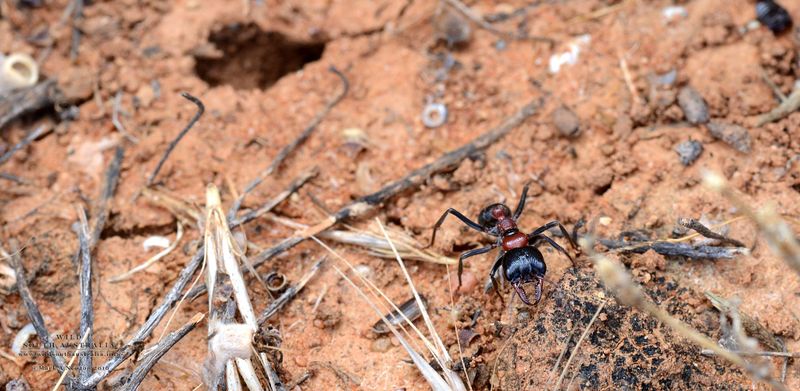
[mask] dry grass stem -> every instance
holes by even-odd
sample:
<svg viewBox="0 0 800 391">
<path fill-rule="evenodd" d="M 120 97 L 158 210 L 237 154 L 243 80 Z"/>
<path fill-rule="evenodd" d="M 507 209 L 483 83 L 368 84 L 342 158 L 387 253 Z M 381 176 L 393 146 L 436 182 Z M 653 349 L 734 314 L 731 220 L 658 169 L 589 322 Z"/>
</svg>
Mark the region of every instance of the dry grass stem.
<svg viewBox="0 0 800 391">
<path fill-rule="evenodd" d="M 707 186 L 719 193 L 735 206 L 743 215 L 755 222 L 767 241 L 771 250 L 778 255 L 796 272 L 800 275 L 800 246 L 791 228 L 776 212 L 772 206 L 766 206 L 757 211 L 734 191 L 723 177 L 711 172 L 705 172 L 704 181 Z"/>
<path fill-rule="evenodd" d="M 86 342 L 86 340 L 91 330 L 87 329 L 84 333 L 77 348 L 76 348 L 67 365 L 67 369 L 72 367 L 80 349 L 80 346 L 83 346 Z M 61 385 L 67 376 L 68 370 L 64 370 L 61 374 L 58 380 L 52 389 L 52 391 L 56 391 Z"/>
<path fill-rule="evenodd" d="M 570 366 L 580 346 L 585 338 L 587 337 L 592 326 L 605 306 L 605 302 L 603 302 L 596 311 L 580 337 L 577 342 L 565 364 L 563 369 L 553 389 L 555 391 L 559 390 L 564 378 L 567 373 Z"/>
</svg>

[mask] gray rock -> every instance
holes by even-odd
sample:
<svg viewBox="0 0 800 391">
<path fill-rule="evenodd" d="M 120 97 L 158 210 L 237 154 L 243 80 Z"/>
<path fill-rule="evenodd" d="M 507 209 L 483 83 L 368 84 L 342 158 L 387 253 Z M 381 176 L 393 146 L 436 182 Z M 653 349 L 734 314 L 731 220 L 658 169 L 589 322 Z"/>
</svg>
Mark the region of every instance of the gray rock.
<svg viewBox="0 0 800 391">
<path fill-rule="evenodd" d="M 573 137 L 577 136 L 580 130 L 580 120 L 577 115 L 566 107 L 559 107 L 553 112 L 551 117 L 554 125 L 562 135 L 569 137 Z"/>
<path fill-rule="evenodd" d="M 679 156 L 681 163 L 685 166 L 689 166 L 694 163 L 703 151 L 703 146 L 700 142 L 692 140 L 688 140 L 679 144 L 675 147 L 675 150 Z"/>
<path fill-rule="evenodd" d="M 680 90 L 678 97 L 678 103 L 684 114 L 688 122 L 695 125 L 707 123 L 709 120 L 709 116 L 707 104 L 701 95 L 694 88 L 687 86 Z"/>
<path fill-rule="evenodd" d="M 712 136 L 725 142 L 730 145 L 735 149 L 743 153 L 749 153 L 751 149 L 751 139 L 748 130 L 742 126 L 718 122 L 709 122 L 708 128 Z"/>
<path fill-rule="evenodd" d="M 27 381 L 21 377 L 10 381 L 6 384 L 5 389 L 7 391 L 30 391 L 31 389 Z"/>
</svg>

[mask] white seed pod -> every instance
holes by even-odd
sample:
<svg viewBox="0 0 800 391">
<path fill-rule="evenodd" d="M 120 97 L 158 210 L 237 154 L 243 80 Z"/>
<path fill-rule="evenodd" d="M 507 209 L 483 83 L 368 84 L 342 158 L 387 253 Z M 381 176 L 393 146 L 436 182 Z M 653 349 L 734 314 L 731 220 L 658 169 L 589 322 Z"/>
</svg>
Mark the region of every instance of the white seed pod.
<svg viewBox="0 0 800 391">
<path fill-rule="evenodd" d="M 0 93 L 5 93 L 12 90 L 32 86 L 37 82 L 39 77 L 39 72 L 38 65 L 32 57 L 23 53 L 13 53 L 7 56 L 0 56 Z"/>
<path fill-rule="evenodd" d="M 212 335 L 208 342 L 208 354 L 203 367 L 203 377 L 206 385 L 213 385 L 225 368 L 225 364 L 230 360 L 236 358 L 247 359 L 251 357 L 253 332 L 252 328 L 246 324 L 218 324 L 213 330 Z"/>
</svg>

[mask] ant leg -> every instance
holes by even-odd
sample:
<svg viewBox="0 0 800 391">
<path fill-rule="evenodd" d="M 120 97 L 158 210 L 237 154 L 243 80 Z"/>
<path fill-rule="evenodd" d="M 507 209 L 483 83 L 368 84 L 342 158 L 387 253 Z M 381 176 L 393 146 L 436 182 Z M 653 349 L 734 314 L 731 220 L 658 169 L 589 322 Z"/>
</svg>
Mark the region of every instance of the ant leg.
<svg viewBox="0 0 800 391">
<path fill-rule="evenodd" d="M 479 224 L 474 222 L 455 209 L 453 208 L 448 208 L 441 216 L 434 226 L 430 243 L 424 248 L 429 248 L 434 244 L 437 231 L 443 223 L 448 214 L 452 214 L 453 215 L 464 223 L 471 228 L 481 232 L 485 231 L 483 227 Z"/>
<path fill-rule="evenodd" d="M 499 269 L 502 264 L 501 259 L 503 257 L 498 257 L 490 272 L 490 277 L 494 290 L 500 299 L 503 306 L 505 305 L 503 297 L 499 289 L 499 284 L 495 276 Z"/>
<path fill-rule="evenodd" d="M 579 253 L 581 253 L 581 249 L 577 245 L 571 236 L 563 225 L 558 221 L 554 220 L 538 228 L 528 235 L 529 239 L 534 237 L 554 227 L 559 227 L 562 234 L 569 242 L 572 247 Z"/>
<path fill-rule="evenodd" d="M 513 216 L 514 220 L 518 220 L 522 213 L 524 209 L 526 201 L 527 195 L 529 189 L 529 185 L 525 185 L 523 189 L 522 194 L 519 200 Z"/>
<path fill-rule="evenodd" d="M 542 241 L 546 242 L 552 246 L 553 248 L 567 256 L 570 260 L 574 268 L 577 268 L 575 261 L 571 255 L 562 247 L 556 242 L 554 240 L 543 234 L 538 234 L 533 237 L 529 235 L 529 241 L 532 246 L 536 247 L 540 246 Z"/>
<path fill-rule="evenodd" d="M 471 250 L 464 253 L 459 257 L 458 270 L 458 284 L 457 291 L 461 287 L 462 283 L 462 278 L 461 278 L 463 270 L 463 260 L 469 257 L 482 254 L 488 252 L 497 247 L 497 244 L 491 244 L 491 245 L 481 248 Z"/>
</svg>

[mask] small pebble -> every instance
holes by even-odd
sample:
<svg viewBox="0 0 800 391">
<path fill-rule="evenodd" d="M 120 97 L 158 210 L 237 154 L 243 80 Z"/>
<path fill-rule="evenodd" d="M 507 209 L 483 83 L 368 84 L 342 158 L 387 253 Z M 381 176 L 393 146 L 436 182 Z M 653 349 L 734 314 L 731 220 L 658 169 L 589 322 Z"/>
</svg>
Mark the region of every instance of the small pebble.
<svg viewBox="0 0 800 391">
<path fill-rule="evenodd" d="M 562 135 L 569 137 L 573 137 L 577 136 L 580 130 L 580 120 L 575 113 L 567 108 L 562 106 L 557 109 L 552 113 L 551 117 L 554 125 Z"/>
<path fill-rule="evenodd" d="M 65 101 L 70 102 L 79 102 L 87 100 L 92 97 L 94 90 L 94 75 L 90 69 L 85 67 L 73 67 L 59 73 L 58 84 Z"/>
<path fill-rule="evenodd" d="M 735 149 L 743 153 L 749 153 L 751 149 L 751 139 L 748 130 L 742 126 L 717 122 L 709 122 L 708 127 L 710 132 L 714 137 L 723 141 L 730 145 Z"/>
<path fill-rule="evenodd" d="M 787 30 L 792 24 L 792 19 L 786 9 L 772 0 L 763 0 L 756 3 L 756 13 L 758 21 L 766 26 L 775 34 L 779 34 Z"/>
<path fill-rule="evenodd" d="M 676 80 L 677 76 L 677 70 L 673 69 L 663 74 L 654 76 L 653 79 L 656 84 L 668 86 L 674 84 Z"/>
<path fill-rule="evenodd" d="M 701 94 L 691 87 L 687 86 L 680 90 L 678 97 L 678 103 L 684 114 L 688 122 L 695 125 L 703 124 L 709 122 L 709 114 L 707 105 Z"/>
<path fill-rule="evenodd" d="M 530 321 L 531 317 L 530 312 L 523 310 L 524 311 L 520 311 L 517 315 L 517 319 L 520 323 L 524 324 Z"/>
<path fill-rule="evenodd" d="M 386 352 L 392 348 L 392 344 L 390 338 L 378 338 L 373 341 L 371 345 L 370 350 L 374 352 L 379 352 L 381 353 Z"/>
<path fill-rule="evenodd" d="M 471 28 L 469 22 L 458 12 L 447 8 L 443 13 L 434 19 L 434 28 L 438 37 L 445 40 L 449 47 L 466 43 L 471 39 Z"/>
<path fill-rule="evenodd" d="M 20 379 L 15 379 L 8 382 L 5 387 L 5 391 L 30 391 L 31 389 L 27 381 L 23 378 L 18 378 Z"/>
<path fill-rule="evenodd" d="M 695 162 L 703 150 L 703 146 L 700 142 L 692 140 L 687 141 L 683 142 L 676 146 L 674 150 L 678 153 L 681 163 L 685 166 L 689 166 Z"/>
<path fill-rule="evenodd" d="M 458 288 L 458 279 L 457 275 L 453 275 L 451 279 L 451 287 L 453 291 L 457 294 L 462 294 L 472 292 L 476 288 L 478 284 L 478 280 L 472 272 L 468 271 L 464 271 L 461 277 L 462 281 L 462 284 L 460 288 Z"/>
</svg>

